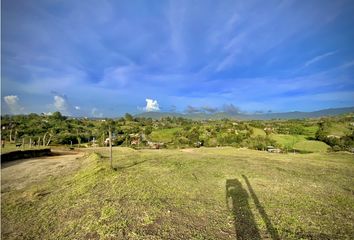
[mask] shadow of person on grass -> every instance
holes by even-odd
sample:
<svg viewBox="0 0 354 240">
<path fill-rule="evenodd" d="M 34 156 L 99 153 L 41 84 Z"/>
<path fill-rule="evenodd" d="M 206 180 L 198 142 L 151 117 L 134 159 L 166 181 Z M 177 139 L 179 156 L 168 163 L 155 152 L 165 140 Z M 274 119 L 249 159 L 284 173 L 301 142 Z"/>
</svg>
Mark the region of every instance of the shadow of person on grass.
<svg viewBox="0 0 354 240">
<path fill-rule="evenodd" d="M 232 210 L 233 215 L 236 234 L 238 240 L 249 239 L 258 240 L 256 239 L 261 239 L 259 231 L 252 212 L 248 203 L 249 196 L 246 190 L 242 186 L 240 182 L 236 179 L 228 179 L 226 182 L 226 196 L 227 206 L 229 210 Z"/>
<path fill-rule="evenodd" d="M 245 175 L 242 175 L 245 181 L 251 196 L 255 204 L 257 209 L 266 225 L 267 230 L 271 236 L 272 239 L 275 240 L 281 240 L 277 231 L 273 226 L 270 219 L 269 218 L 264 209 L 258 198 L 253 189 L 248 179 Z"/>
</svg>

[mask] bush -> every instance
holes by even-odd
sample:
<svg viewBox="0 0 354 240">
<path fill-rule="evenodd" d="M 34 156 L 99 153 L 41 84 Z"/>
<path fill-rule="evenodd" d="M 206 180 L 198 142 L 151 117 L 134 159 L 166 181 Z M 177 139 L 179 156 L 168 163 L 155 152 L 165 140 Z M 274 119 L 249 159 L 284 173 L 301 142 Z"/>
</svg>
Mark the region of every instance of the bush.
<svg viewBox="0 0 354 240">
<path fill-rule="evenodd" d="M 227 145 L 236 146 L 240 144 L 244 138 L 245 137 L 241 134 L 229 133 L 222 133 L 218 135 L 217 140 L 218 144 L 226 146 L 224 145 Z"/>
<path fill-rule="evenodd" d="M 333 151 L 338 152 L 336 151 L 340 151 L 343 149 L 338 145 L 334 145 L 332 148 Z"/>
<path fill-rule="evenodd" d="M 216 138 L 211 138 L 207 139 L 204 143 L 204 146 L 209 147 L 216 147 L 218 144 L 218 142 Z"/>
</svg>

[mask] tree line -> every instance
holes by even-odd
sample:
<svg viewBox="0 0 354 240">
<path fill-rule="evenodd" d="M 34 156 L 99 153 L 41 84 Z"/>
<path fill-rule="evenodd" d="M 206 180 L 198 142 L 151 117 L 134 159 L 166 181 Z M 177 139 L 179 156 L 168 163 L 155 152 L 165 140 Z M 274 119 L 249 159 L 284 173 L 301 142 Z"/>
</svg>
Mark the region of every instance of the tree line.
<svg viewBox="0 0 354 240">
<path fill-rule="evenodd" d="M 79 144 L 83 146 L 89 146 L 93 144 L 104 146 L 110 130 L 113 135 L 113 145 L 131 146 L 132 138 L 140 137 L 139 147 L 147 146 L 154 131 L 170 129 L 175 129 L 169 140 L 164 143 L 165 147 L 173 148 L 186 147 L 197 147 L 204 146 L 209 147 L 224 146 L 245 147 L 264 151 L 268 146 L 283 147 L 271 138 L 271 134 L 307 135 L 309 139 L 321 141 L 331 146 L 333 150 L 350 150 L 354 145 L 354 132 L 352 127 L 347 135 L 339 137 L 329 135 L 329 131 L 332 121 L 338 121 L 338 118 L 295 120 L 239 121 L 229 119 L 196 121 L 179 117 L 165 117 L 158 120 L 141 117 L 135 117 L 127 113 L 124 117 L 113 119 L 103 119 L 71 118 L 64 116 L 58 111 L 49 116 L 36 114 L 8 116 L 10 115 L 1 116 L 2 139 L 13 143 L 31 139 L 31 142 L 37 145 L 58 145 Z M 340 121 L 351 122 L 353 117 L 341 117 Z M 261 129 L 265 134 L 255 134 L 255 129 Z"/>
</svg>

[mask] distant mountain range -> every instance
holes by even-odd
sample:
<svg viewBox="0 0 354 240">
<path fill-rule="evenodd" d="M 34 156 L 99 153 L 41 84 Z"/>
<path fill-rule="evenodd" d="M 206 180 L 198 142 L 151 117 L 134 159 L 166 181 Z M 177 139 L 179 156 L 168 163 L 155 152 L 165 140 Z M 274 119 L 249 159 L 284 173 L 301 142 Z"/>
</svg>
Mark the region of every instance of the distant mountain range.
<svg viewBox="0 0 354 240">
<path fill-rule="evenodd" d="M 302 112 L 298 111 L 277 113 L 248 114 L 246 113 L 235 113 L 219 112 L 211 114 L 205 113 L 197 113 L 185 114 L 173 112 L 146 112 L 135 115 L 137 117 L 149 117 L 153 119 L 159 119 L 163 117 L 181 117 L 196 120 L 205 120 L 210 119 L 214 120 L 226 118 L 232 119 L 245 120 L 259 120 L 282 119 L 295 119 L 312 118 L 316 118 L 326 116 L 332 116 L 349 113 L 354 113 L 354 107 L 347 107 L 343 108 L 333 108 L 325 109 L 317 111 L 309 112 Z"/>
</svg>

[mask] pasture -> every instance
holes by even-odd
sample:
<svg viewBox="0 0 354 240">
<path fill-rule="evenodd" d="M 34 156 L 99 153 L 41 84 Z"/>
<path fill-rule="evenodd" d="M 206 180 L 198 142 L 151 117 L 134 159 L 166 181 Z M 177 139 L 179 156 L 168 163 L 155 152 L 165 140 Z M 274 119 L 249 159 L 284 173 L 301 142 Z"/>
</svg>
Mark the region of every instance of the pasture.
<svg viewBox="0 0 354 240">
<path fill-rule="evenodd" d="M 326 152 L 330 148 L 326 143 L 319 141 L 313 140 L 309 140 L 307 139 L 308 137 L 304 135 L 294 135 L 276 134 L 272 134 L 271 133 L 270 138 L 274 139 L 282 148 L 294 149 L 299 151 L 310 152 Z"/>
<path fill-rule="evenodd" d="M 218 148 L 148 150 L 136 150 L 116 146 L 113 150 L 113 169 L 110 168 L 107 148 L 84 149 L 80 154 L 73 169 L 58 166 L 53 174 L 37 174 L 37 180 L 17 187 L 27 176 L 18 177 L 18 184 L 2 186 L 2 239 L 350 239 L 354 234 L 354 157 L 350 153 L 274 154 L 258 151 L 228 147 Z M 11 170 L 14 175 L 17 169 L 23 167 L 25 161 L 3 166 L 2 173 L 3 182 L 11 176 L 5 172 Z"/>
<path fill-rule="evenodd" d="M 172 141 L 174 137 L 174 134 L 180 130 L 182 129 L 180 128 L 172 128 L 170 129 L 163 129 L 155 130 L 151 133 L 150 137 L 152 141 L 159 142 L 161 142 L 168 143 Z"/>
</svg>

